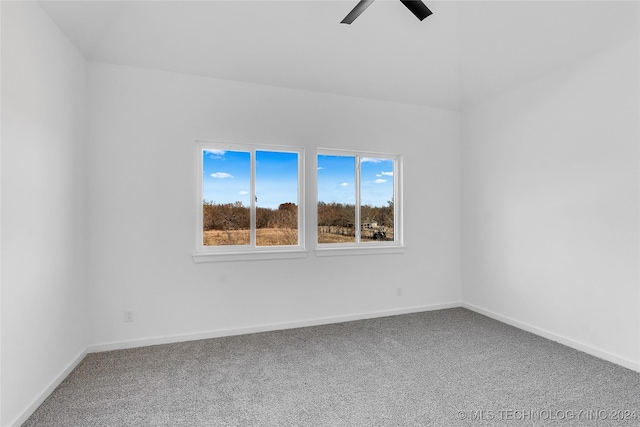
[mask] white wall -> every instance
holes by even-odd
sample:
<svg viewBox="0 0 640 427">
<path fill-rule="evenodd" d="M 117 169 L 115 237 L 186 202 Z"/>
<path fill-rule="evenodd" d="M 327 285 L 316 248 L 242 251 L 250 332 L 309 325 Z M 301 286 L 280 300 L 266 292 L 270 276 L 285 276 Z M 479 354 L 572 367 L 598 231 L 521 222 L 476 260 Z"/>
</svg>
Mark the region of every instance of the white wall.
<svg viewBox="0 0 640 427">
<path fill-rule="evenodd" d="M 491 315 L 633 368 L 640 369 L 639 220 L 639 143 L 640 138 L 639 79 L 639 48 L 637 38 L 463 112 L 463 276 L 462 297 L 464 302 Z"/>
<path fill-rule="evenodd" d="M 2 394 L 2 425 L 19 424 L 30 411 L 36 407 L 56 383 L 85 352 L 88 341 L 86 284 L 85 279 L 85 186 L 84 174 L 86 86 L 86 62 L 35 2 L 2 2 L 2 180 L 1 318 L 2 332 L 1 380 Z"/>
<path fill-rule="evenodd" d="M 162 342 L 162 337 L 178 337 L 200 333 L 206 336 L 239 328 L 258 329 L 278 324 L 296 325 L 306 321 L 460 302 L 460 114 L 456 112 L 204 78 L 102 64 L 90 64 L 90 151 L 88 169 L 90 192 L 90 306 L 93 349 L 120 347 L 126 341 Z M 194 141 L 198 140 L 261 143 L 303 146 L 307 149 L 307 186 L 315 186 L 315 146 L 401 153 L 405 162 L 405 238 L 407 249 L 404 254 L 317 258 L 312 250 L 306 259 L 195 264 L 190 256 L 194 252 L 195 208 Z M 133 323 L 123 323 L 124 309 L 134 311 Z M 311 196 L 307 201 L 307 212 L 316 215 Z M 397 297 L 395 288 L 403 285 L 405 295 Z M 310 222 L 306 230 L 311 233 L 314 225 Z"/>
</svg>

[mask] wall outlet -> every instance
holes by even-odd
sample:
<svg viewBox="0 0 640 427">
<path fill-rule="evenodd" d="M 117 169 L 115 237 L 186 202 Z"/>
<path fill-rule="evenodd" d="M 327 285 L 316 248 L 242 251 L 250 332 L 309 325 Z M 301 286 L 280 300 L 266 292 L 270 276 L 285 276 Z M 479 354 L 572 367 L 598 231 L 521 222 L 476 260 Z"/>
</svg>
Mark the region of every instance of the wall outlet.
<svg viewBox="0 0 640 427">
<path fill-rule="evenodd" d="M 396 290 L 396 295 L 398 296 L 402 296 L 403 294 L 403 288 L 401 287 L 397 287 Z"/>
<path fill-rule="evenodd" d="M 124 321 L 127 322 L 133 322 L 133 311 L 125 311 L 124 314 Z"/>
</svg>

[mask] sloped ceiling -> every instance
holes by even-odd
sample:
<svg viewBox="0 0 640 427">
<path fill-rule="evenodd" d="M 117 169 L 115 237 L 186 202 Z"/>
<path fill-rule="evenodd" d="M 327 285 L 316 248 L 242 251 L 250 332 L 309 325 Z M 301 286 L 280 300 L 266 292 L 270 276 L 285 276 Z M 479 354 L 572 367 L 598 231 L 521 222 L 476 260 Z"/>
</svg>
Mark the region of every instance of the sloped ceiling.
<svg viewBox="0 0 640 427">
<path fill-rule="evenodd" d="M 339 24 L 340 20 L 355 6 L 358 0 L 236 1 L 41 1 L 41 5 L 88 60 L 157 69 L 211 77 L 459 110 L 579 60 L 607 47 L 638 36 L 640 15 L 638 2 L 631 1 L 440 1 L 424 0 L 434 14 L 420 23 L 398 0 L 377 0 L 351 25 Z"/>
</svg>

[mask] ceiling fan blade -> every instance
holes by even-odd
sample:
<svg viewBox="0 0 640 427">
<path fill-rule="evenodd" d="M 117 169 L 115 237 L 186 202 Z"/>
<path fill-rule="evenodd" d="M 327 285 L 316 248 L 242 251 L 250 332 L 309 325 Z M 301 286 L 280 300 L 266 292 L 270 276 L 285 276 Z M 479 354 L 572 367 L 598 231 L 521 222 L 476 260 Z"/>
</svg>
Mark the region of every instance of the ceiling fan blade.
<svg viewBox="0 0 640 427">
<path fill-rule="evenodd" d="M 427 17 L 432 14 L 428 7 L 420 0 L 400 0 L 417 18 L 421 21 Z"/>
<path fill-rule="evenodd" d="M 360 0 L 358 4 L 354 8 L 340 23 L 350 24 L 375 0 Z"/>
</svg>

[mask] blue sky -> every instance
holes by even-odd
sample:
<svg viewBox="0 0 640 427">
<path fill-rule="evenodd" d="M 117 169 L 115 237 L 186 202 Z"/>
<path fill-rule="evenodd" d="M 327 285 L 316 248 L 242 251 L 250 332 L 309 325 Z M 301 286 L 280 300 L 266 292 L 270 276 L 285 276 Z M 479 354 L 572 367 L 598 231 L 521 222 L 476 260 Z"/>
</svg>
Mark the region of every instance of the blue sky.
<svg viewBox="0 0 640 427">
<path fill-rule="evenodd" d="M 318 155 L 318 200 L 328 203 L 334 202 L 346 204 L 355 204 L 355 156 Z M 393 160 L 388 159 L 370 158 L 362 157 L 361 162 L 361 205 L 387 206 L 387 202 L 393 198 Z"/>
<path fill-rule="evenodd" d="M 233 203 L 240 200 L 245 206 L 250 206 L 250 153 L 238 151 L 203 150 L 203 199 L 216 203 Z M 298 153 L 292 153 L 265 151 L 256 151 L 256 186 L 257 206 L 276 209 L 281 203 L 291 202 L 297 204 L 298 190 L 297 186 L 298 172 Z"/>
<path fill-rule="evenodd" d="M 233 203 L 240 200 L 246 207 L 250 205 L 250 152 L 217 150 L 205 149 L 203 153 L 203 199 L 215 203 Z M 297 204 L 298 153 L 263 151 L 256 151 L 256 191 L 258 206 L 275 209 L 282 203 L 290 202 Z M 318 155 L 318 200 L 329 203 L 334 202 L 348 204 L 355 204 L 355 156 Z M 393 161 L 389 159 L 370 158 L 362 157 L 361 162 L 361 205 L 386 206 L 388 201 L 393 198 Z"/>
</svg>

